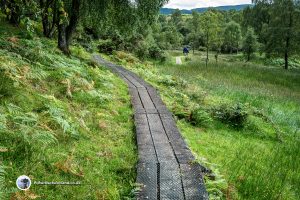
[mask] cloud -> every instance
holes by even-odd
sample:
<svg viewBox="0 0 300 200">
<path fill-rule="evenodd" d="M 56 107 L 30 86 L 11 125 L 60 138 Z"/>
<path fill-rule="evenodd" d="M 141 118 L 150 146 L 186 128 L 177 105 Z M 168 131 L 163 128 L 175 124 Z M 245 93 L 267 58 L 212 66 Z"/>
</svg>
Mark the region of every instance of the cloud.
<svg viewBox="0 0 300 200">
<path fill-rule="evenodd" d="M 251 2 L 251 0 L 207 0 L 209 1 L 201 0 L 170 0 L 169 3 L 164 6 L 164 7 L 169 8 L 189 9 L 196 8 L 207 7 L 211 7 L 229 5 L 250 4 Z"/>
</svg>

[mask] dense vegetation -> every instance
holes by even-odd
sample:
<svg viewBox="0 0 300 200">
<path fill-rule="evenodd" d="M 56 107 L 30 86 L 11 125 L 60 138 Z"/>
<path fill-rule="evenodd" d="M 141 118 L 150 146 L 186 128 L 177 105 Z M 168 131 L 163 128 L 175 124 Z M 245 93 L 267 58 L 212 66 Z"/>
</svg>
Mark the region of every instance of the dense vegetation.
<svg viewBox="0 0 300 200">
<path fill-rule="evenodd" d="M 167 1 L 161 0 L 112 1 L 54 0 L 0 0 L 0 195 L 0 199 L 125 199 L 133 198 L 136 189 L 135 180 L 136 153 L 131 109 L 125 84 L 108 70 L 98 66 L 90 60 L 91 54 L 97 52 L 106 58 L 119 63 L 142 76 L 160 90 L 163 99 L 176 118 L 177 124 L 200 163 L 212 169 L 213 173 L 206 176 L 206 183 L 211 199 L 298 199 L 300 195 L 299 159 L 300 133 L 300 81 L 300 0 L 254 0 L 254 5 L 241 11 L 224 11 L 211 8 L 202 13 L 194 12 L 190 15 L 183 15 L 178 9 L 170 15 L 159 15 L 159 9 Z M 33 181 L 80 181 L 83 185 L 76 187 L 46 186 L 32 187 L 28 192 L 21 192 L 15 188 L 15 178 L 22 174 L 29 175 Z M 175 57 L 180 57 L 182 46 L 189 46 L 192 55 L 183 58 L 183 65 L 175 65 Z"/>
</svg>

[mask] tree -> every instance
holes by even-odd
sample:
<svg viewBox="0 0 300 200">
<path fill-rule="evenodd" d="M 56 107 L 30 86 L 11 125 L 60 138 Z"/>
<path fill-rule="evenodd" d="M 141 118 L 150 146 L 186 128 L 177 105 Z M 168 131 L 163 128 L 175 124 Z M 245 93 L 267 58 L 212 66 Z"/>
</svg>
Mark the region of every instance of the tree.
<svg viewBox="0 0 300 200">
<path fill-rule="evenodd" d="M 37 17 L 38 10 L 38 6 L 37 0 L 1 0 L 0 3 L 1 9 L 6 16 L 6 18 L 11 24 L 16 25 L 18 26 L 23 18 L 28 17 Z"/>
<path fill-rule="evenodd" d="M 266 44 L 266 39 L 264 33 L 263 27 L 264 27 L 266 23 L 268 25 L 271 17 L 269 12 L 272 0 L 255 0 L 252 2 L 256 5 L 253 7 L 247 7 L 247 8 L 243 10 L 243 18 L 242 22 L 243 32 L 245 34 L 249 27 L 253 27 L 255 32 L 258 36 L 258 41 L 261 43 Z"/>
<path fill-rule="evenodd" d="M 119 29 L 123 29 L 129 31 L 138 27 L 140 31 L 144 31 L 141 21 L 145 22 L 147 25 L 154 21 L 154 17 L 158 15 L 159 9 L 168 0 L 116 0 L 112 1 L 108 0 L 1 0 L 1 10 L 5 11 L 8 20 L 12 23 L 18 25 L 23 17 L 35 15 L 41 13 L 44 35 L 48 37 L 52 36 L 56 27 L 58 31 L 58 47 L 66 54 L 70 54 L 69 46 L 70 46 L 74 33 L 79 23 L 88 18 L 96 24 L 99 25 L 99 21 L 107 21 L 112 22 L 110 24 L 118 25 Z M 108 15 L 108 11 L 113 15 Z"/>
<path fill-rule="evenodd" d="M 243 51 L 247 59 L 247 61 L 250 61 L 251 55 L 256 52 L 258 45 L 257 41 L 257 37 L 254 32 L 253 28 L 248 28 L 246 35 L 243 42 Z"/>
<path fill-rule="evenodd" d="M 192 18 L 187 21 L 188 25 L 188 30 L 189 28 L 190 32 L 187 36 L 187 40 L 188 42 L 191 46 L 193 50 L 193 54 L 195 50 L 195 49 L 200 47 L 203 43 L 203 33 L 200 28 L 200 16 L 198 12 L 194 11 L 192 13 Z"/>
<path fill-rule="evenodd" d="M 39 2 L 39 6 L 41 11 L 41 15 L 43 28 L 43 35 L 49 38 L 53 37 L 56 28 L 56 24 L 58 24 L 59 20 L 58 10 L 59 10 L 58 6 L 62 6 L 62 5 L 58 3 L 61 3 L 61 1 L 53 0 L 40 0 Z"/>
<path fill-rule="evenodd" d="M 233 21 L 230 21 L 226 26 L 224 32 L 224 41 L 223 45 L 225 46 L 227 52 L 228 50 L 231 54 L 233 51 L 233 50 L 237 50 L 239 49 L 239 45 L 241 38 L 241 29 L 239 24 Z"/>
<path fill-rule="evenodd" d="M 300 37 L 299 39 L 300 31 L 300 18 L 299 1 L 289 0 L 275 0 L 271 7 L 270 12 L 271 17 L 269 25 L 267 28 L 268 31 L 266 35 L 267 35 L 268 41 L 267 39 L 266 50 L 267 54 L 270 55 L 280 56 L 284 57 L 285 64 L 284 65 L 284 69 L 288 69 L 289 65 L 289 60 L 290 56 L 296 53 L 300 50 Z"/>
<path fill-rule="evenodd" d="M 206 67 L 208 64 L 209 58 L 208 56 L 209 50 L 212 46 L 216 46 L 217 52 L 221 44 L 222 38 L 222 27 L 221 29 L 222 23 L 222 15 L 218 12 L 213 10 L 209 10 L 207 11 L 201 15 L 201 27 L 203 31 L 204 35 L 204 39 L 206 48 Z"/>
<path fill-rule="evenodd" d="M 177 26 L 182 20 L 182 15 L 180 10 L 178 9 L 177 9 L 172 13 L 171 18 L 172 22 Z"/>
<path fill-rule="evenodd" d="M 75 31 L 79 21 L 87 17 L 101 18 L 105 15 L 107 10 L 111 10 L 112 16 L 109 16 L 109 20 L 113 21 L 121 27 L 126 27 L 127 30 L 131 28 L 135 25 L 138 26 L 140 31 L 145 31 L 144 30 L 139 22 L 142 21 L 146 24 L 148 24 L 154 20 L 154 18 L 158 13 L 160 8 L 163 4 L 167 2 L 166 0 L 138 0 L 134 1 L 114 0 L 115 1 L 104 0 L 100 1 L 96 0 L 82 1 L 84 0 L 72 0 L 69 4 L 63 4 L 64 6 L 59 8 L 59 13 L 60 19 L 58 25 L 58 46 L 65 54 L 70 54 L 69 46 L 71 42 L 73 34 Z M 68 3 L 70 1 L 64 0 Z"/>
</svg>

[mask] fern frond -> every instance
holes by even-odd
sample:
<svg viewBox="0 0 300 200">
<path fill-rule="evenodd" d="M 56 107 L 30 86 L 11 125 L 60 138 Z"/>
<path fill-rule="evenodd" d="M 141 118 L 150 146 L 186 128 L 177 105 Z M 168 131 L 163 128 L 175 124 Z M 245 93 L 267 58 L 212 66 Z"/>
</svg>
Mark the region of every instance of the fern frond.
<svg viewBox="0 0 300 200">
<path fill-rule="evenodd" d="M 22 108 L 19 107 L 11 103 L 10 102 L 7 106 L 7 107 L 9 114 L 14 115 L 21 115 L 22 113 Z"/>
<path fill-rule="evenodd" d="M 36 131 L 35 134 L 32 135 L 32 143 L 39 144 L 40 144 L 44 147 L 46 147 L 52 144 L 56 144 L 58 141 L 57 139 L 51 132 L 47 131 L 42 131 L 38 130 L 40 131 Z"/>
</svg>

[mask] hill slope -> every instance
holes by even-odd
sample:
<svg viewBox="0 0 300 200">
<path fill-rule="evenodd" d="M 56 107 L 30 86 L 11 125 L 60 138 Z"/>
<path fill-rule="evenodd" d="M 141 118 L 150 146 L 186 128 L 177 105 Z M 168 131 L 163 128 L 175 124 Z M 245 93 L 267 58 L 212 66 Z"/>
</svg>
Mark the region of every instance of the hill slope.
<svg viewBox="0 0 300 200">
<path fill-rule="evenodd" d="M 252 4 L 243 4 L 241 5 L 225 6 L 214 7 L 214 9 L 225 11 L 234 10 L 239 11 L 244 9 L 249 6 L 252 6 Z M 185 9 L 181 10 L 182 14 L 192 14 L 192 11 L 196 11 L 201 13 L 204 12 L 210 8 L 206 7 L 204 8 L 198 8 L 190 10 Z M 160 13 L 166 15 L 172 14 L 176 9 L 168 8 L 161 8 Z"/>
<path fill-rule="evenodd" d="M 132 115 L 127 88 L 123 81 L 104 68 L 98 68 L 89 61 L 90 55 L 79 47 L 73 47 L 73 57 L 67 57 L 57 50 L 55 41 L 35 36 L 31 39 L 24 39 L 25 30 L 8 25 L 0 19 L 0 142 L 0 199 L 75 199 L 115 199 L 130 196 L 135 178 L 135 170 L 136 156 L 132 121 L 128 116 Z M 19 175 L 28 175 L 32 181 L 63 182 L 81 182 L 79 186 L 32 185 L 29 191 L 24 192 L 17 189 L 15 183 Z"/>
</svg>

